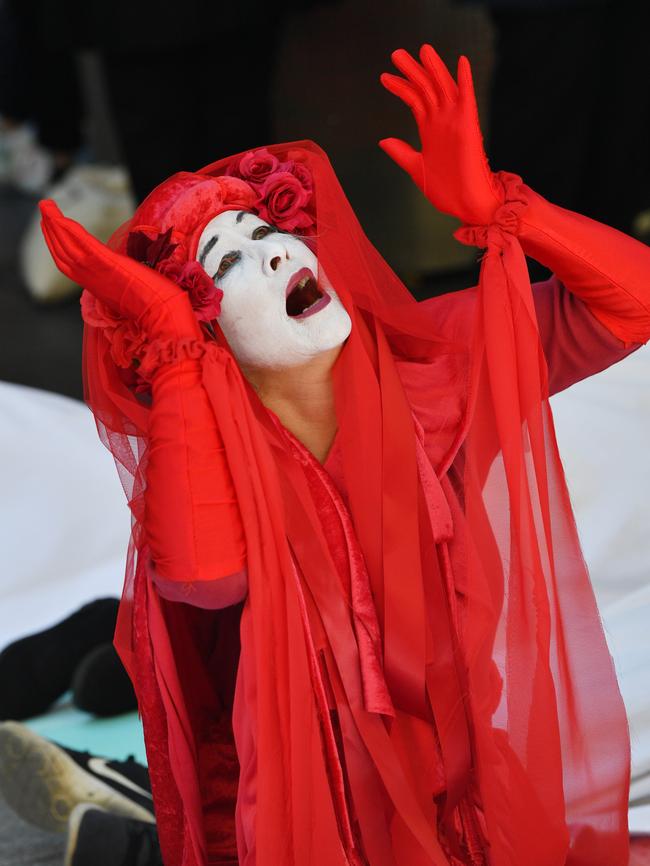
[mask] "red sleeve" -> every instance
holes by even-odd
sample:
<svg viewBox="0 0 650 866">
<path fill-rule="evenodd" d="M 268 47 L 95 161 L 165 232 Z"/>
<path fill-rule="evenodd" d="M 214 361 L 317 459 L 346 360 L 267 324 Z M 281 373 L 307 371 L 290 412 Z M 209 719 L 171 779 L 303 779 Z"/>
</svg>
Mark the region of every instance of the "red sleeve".
<svg viewBox="0 0 650 866">
<path fill-rule="evenodd" d="M 634 343 L 627 346 L 596 318 L 586 303 L 568 289 L 554 274 L 549 280 L 532 284 L 533 296 L 541 341 L 548 367 L 550 394 L 556 393 L 583 379 L 602 371 L 625 357 L 642 344 Z M 447 339 L 470 343 L 478 289 L 473 287 L 462 291 L 451 293 L 421 302 L 435 309 L 442 331 Z"/>
<path fill-rule="evenodd" d="M 223 586 L 222 598 L 240 600 L 245 589 L 246 548 L 241 517 L 222 441 L 211 406 L 201 380 L 201 361 L 191 359 L 163 366 L 154 376 L 146 476 L 144 529 L 152 555 L 153 571 L 163 595 L 203 606 L 222 607 L 213 596 L 209 605 L 201 601 L 207 589 L 220 579 L 230 578 Z"/>
<path fill-rule="evenodd" d="M 608 226 L 550 203 L 524 185 L 523 189 L 527 204 L 521 216 L 518 237 L 525 253 L 549 268 L 570 292 L 586 304 L 593 315 L 612 334 L 630 347 L 645 343 L 650 339 L 650 247 Z"/>
<path fill-rule="evenodd" d="M 634 351 L 640 344 L 626 345 L 609 331 L 592 313 L 587 305 L 563 285 L 555 275 L 546 281 L 533 284 L 533 296 L 541 340 L 548 367 L 550 394 L 556 393 L 583 379 L 602 371 Z"/>
</svg>

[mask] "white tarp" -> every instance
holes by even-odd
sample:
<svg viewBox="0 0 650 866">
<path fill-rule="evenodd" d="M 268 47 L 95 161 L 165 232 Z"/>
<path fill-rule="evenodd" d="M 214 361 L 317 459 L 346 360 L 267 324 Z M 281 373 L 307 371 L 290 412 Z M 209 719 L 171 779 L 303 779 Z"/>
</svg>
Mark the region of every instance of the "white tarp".
<svg viewBox="0 0 650 866">
<path fill-rule="evenodd" d="M 0 577 L 0 646 L 35 630 L 51 625 L 89 600 L 108 595 L 120 596 L 130 524 L 130 516 L 112 457 L 100 443 L 91 412 L 78 401 L 44 391 L 0 382 L 0 538 L 2 549 L 2 573 Z"/>
<path fill-rule="evenodd" d="M 630 723 L 632 747 L 631 830 L 650 832 L 650 525 L 648 504 L 650 495 L 650 344 L 613 367 L 553 397 L 556 432 L 575 511 L 583 549 L 598 599 L 610 648 L 614 658 Z"/>
</svg>

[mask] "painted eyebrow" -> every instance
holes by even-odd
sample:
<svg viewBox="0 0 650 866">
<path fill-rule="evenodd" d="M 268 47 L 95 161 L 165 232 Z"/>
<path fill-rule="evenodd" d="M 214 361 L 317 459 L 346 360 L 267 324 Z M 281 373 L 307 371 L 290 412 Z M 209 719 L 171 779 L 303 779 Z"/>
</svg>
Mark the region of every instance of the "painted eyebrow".
<svg viewBox="0 0 650 866">
<path fill-rule="evenodd" d="M 210 252 L 218 241 L 219 237 L 218 235 L 214 235 L 206 244 L 201 253 L 199 257 L 199 262 L 202 267 L 204 266 L 205 260 Z"/>
<path fill-rule="evenodd" d="M 243 211 L 241 211 L 237 214 L 236 219 L 236 223 L 238 224 L 242 221 L 244 217 L 250 215 L 249 212 Z"/>
</svg>

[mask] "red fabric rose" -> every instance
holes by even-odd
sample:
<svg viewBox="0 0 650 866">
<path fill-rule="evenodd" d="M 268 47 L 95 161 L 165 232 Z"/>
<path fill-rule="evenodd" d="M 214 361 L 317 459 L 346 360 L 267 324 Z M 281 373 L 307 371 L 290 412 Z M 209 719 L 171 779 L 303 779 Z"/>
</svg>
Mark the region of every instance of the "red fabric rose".
<svg viewBox="0 0 650 866">
<path fill-rule="evenodd" d="M 265 148 L 262 148 L 254 151 L 250 151 L 242 156 L 238 164 L 235 164 L 227 173 L 238 176 L 252 184 L 262 184 L 269 176 L 278 171 L 280 164 L 278 159 Z"/>
<path fill-rule="evenodd" d="M 208 322 L 218 317 L 221 311 L 221 301 L 223 297 L 223 291 L 217 287 L 201 265 L 195 261 L 184 264 L 178 283 L 188 293 L 191 304 L 198 320 Z"/>
<path fill-rule="evenodd" d="M 195 261 L 183 263 L 173 260 L 168 260 L 162 264 L 159 269 L 160 273 L 177 284 L 181 288 L 188 292 L 190 302 L 198 320 L 208 322 L 216 318 L 220 315 L 223 291 L 215 286 L 213 281 L 199 263 Z"/>
<path fill-rule="evenodd" d="M 87 290 L 83 290 L 80 300 L 82 318 L 85 323 L 93 327 L 102 328 L 114 328 L 121 324 L 123 320 Z"/>
<path fill-rule="evenodd" d="M 133 321 L 124 321 L 110 334 L 111 350 L 111 355 L 117 366 L 125 368 L 131 367 L 139 352 L 144 346 L 146 342 L 146 337 Z"/>
<path fill-rule="evenodd" d="M 300 162 L 296 162 L 292 161 L 291 164 L 292 168 L 291 170 L 301 183 L 304 189 L 311 193 L 313 190 L 313 179 L 310 171 L 307 166 Z"/>
<path fill-rule="evenodd" d="M 168 259 L 161 264 L 157 269 L 161 274 L 175 283 L 180 284 L 182 277 L 184 266 L 184 262 L 173 259 Z"/>
<path fill-rule="evenodd" d="M 263 219 L 286 231 L 309 228 L 314 222 L 313 217 L 304 210 L 311 199 L 311 194 L 303 185 L 300 179 L 289 172 L 281 171 L 269 177 L 261 190 L 261 201 L 258 207 L 259 216 Z"/>
</svg>

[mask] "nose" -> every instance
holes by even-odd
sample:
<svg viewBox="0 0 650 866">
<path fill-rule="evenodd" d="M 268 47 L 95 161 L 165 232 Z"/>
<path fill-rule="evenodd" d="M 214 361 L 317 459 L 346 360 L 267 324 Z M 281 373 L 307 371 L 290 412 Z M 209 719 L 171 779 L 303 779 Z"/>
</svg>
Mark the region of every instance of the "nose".
<svg viewBox="0 0 650 866">
<path fill-rule="evenodd" d="M 274 272 L 281 268 L 283 263 L 289 260 L 290 257 L 288 252 L 276 243 L 273 244 L 269 243 L 267 248 L 264 253 L 264 265 L 267 273 Z"/>
</svg>

